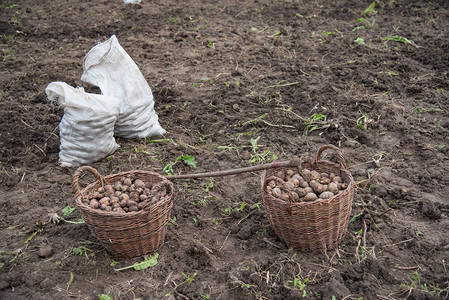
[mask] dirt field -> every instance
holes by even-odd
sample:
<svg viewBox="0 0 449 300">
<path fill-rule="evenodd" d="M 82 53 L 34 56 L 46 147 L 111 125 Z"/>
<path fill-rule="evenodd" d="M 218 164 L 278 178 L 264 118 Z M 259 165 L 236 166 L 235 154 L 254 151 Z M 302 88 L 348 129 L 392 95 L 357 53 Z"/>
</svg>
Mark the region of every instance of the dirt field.
<svg viewBox="0 0 449 300">
<path fill-rule="evenodd" d="M 444 0 L 379 0 L 370 8 L 371 1 L 325 0 L 179 1 L 144 0 L 138 5 L 128 5 L 119 0 L 88 1 L 4 0 L 0 8 L 0 229 L 0 299 L 397 299 L 448 299 L 449 279 L 449 3 Z M 116 139 L 121 146 L 114 154 L 90 165 L 104 175 L 133 170 L 147 170 L 165 174 L 163 168 L 182 155 L 194 156 L 198 170 L 179 160 L 172 166 L 175 174 L 215 171 L 289 159 L 295 156 L 312 157 L 323 144 L 339 146 L 357 185 L 348 230 L 338 248 L 323 254 L 304 253 L 290 249 L 273 232 L 263 206 L 260 184 L 261 172 L 193 180 L 173 180 L 175 190 L 170 225 L 156 265 L 147 269 L 114 271 L 144 259 L 117 260 L 108 253 L 90 233 L 86 224 L 52 223 L 49 216 L 55 213 L 74 223 L 82 216 L 79 209 L 64 217 L 63 208 L 75 206 L 72 180 L 75 169 L 58 166 L 59 142 L 58 126 L 64 111 L 46 102 L 45 86 L 59 80 L 97 94 L 99 89 L 81 81 L 84 55 L 94 46 L 114 35 L 137 64 L 152 89 L 161 126 L 168 131 L 164 136 L 147 139 Z M 94 179 L 85 175 L 85 183 Z"/>
</svg>

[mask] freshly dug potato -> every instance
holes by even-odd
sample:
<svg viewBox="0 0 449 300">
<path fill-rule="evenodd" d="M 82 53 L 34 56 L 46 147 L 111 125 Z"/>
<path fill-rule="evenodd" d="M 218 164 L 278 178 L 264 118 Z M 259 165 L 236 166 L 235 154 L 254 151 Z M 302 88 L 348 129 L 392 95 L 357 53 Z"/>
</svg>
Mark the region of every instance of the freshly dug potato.
<svg viewBox="0 0 449 300">
<path fill-rule="evenodd" d="M 136 179 L 132 174 L 127 176 L 124 176 L 112 183 L 99 187 L 96 189 L 91 191 L 82 201 L 85 205 L 93 209 L 98 209 L 104 211 L 111 211 L 121 213 L 135 212 L 140 210 L 149 205 L 159 202 L 167 194 L 167 190 L 158 188 L 157 192 L 152 190 L 154 184 L 150 183 L 147 183 L 140 179 Z"/>
<path fill-rule="evenodd" d="M 294 202 L 309 202 L 322 199 L 330 199 L 348 187 L 347 183 L 343 182 L 342 178 L 333 173 L 319 172 L 316 170 L 310 170 L 305 168 L 298 172 L 291 169 L 275 171 L 275 175 L 286 183 L 282 184 L 276 180 L 272 180 L 267 183 L 266 190 L 269 193 L 274 197 L 288 202 L 289 198 L 286 188 L 292 193 Z"/>
</svg>

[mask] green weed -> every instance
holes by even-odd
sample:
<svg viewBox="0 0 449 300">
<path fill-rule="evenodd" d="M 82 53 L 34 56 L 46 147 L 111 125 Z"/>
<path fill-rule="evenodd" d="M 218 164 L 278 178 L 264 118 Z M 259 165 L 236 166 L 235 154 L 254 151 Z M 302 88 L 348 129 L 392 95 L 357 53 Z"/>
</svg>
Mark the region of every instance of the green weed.
<svg viewBox="0 0 449 300">
<path fill-rule="evenodd" d="M 173 167 L 176 163 L 181 162 L 183 162 L 191 166 L 196 169 L 198 169 L 196 165 L 194 157 L 189 155 L 181 155 L 175 159 L 175 161 L 168 163 L 163 169 L 163 171 L 170 175 L 172 175 L 174 171 L 173 172 Z"/>
<path fill-rule="evenodd" d="M 114 269 L 116 271 L 120 271 L 133 268 L 136 270 L 141 270 L 146 269 L 153 266 L 157 265 L 158 261 L 159 254 L 157 252 L 152 255 L 146 256 L 144 256 L 144 260 L 140 262 L 137 262 L 132 265 L 128 266 L 122 268 Z"/>
<path fill-rule="evenodd" d="M 414 42 L 404 37 L 400 36 L 390 36 L 392 37 L 388 37 L 384 38 L 385 41 L 389 41 L 391 40 L 397 42 L 403 43 L 406 44 L 410 44 Z"/>
<path fill-rule="evenodd" d="M 364 45 L 365 43 L 364 39 L 359 37 L 358 38 L 354 40 L 354 44 L 355 43 L 359 45 Z"/>
<path fill-rule="evenodd" d="M 72 251 L 75 255 L 84 256 L 87 258 L 88 258 L 90 252 L 91 254 L 92 250 L 91 250 L 85 246 L 80 246 L 78 247 L 72 248 Z"/>
<path fill-rule="evenodd" d="M 443 289 L 441 288 L 437 285 L 433 285 L 427 284 L 422 282 L 422 279 L 418 271 L 415 271 L 412 275 L 412 277 L 410 282 L 406 282 L 404 279 L 402 283 L 401 282 L 401 287 L 405 288 L 405 292 L 412 293 L 410 292 L 414 289 L 419 289 L 429 294 L 437 297 L 441 297 L 444 299 L 446 299 L 449 293 L 448 289 Z"/>
<path fill-rule="evenodd" d="M 293 284 L 293 286 L 298 288 L 301 293 L 302 291 L 302 296 L 303 298 L 306 297 L 307 293 L 306 291 L 307 283 L 309 279 L 308 277 L 304 279 L 303 280 L 299 273 L 294 279 L 293 281 L 288 281 L 288 282 Z"/>
<path fill-rule="evenodd" d="M 205 184 L 205 192 L 208 193 L 209 193 L 210 189 L 212 189 L 214 187 L 214 183 L 212 178 L 210 178 L 210 182 Z"/>
<path fill-rule="evenodd" d="M 309 135 L 312 131 L 319 130 L 325 130 L 330 127 L 330 125 L 327 121 L 327 116 L 322 114 L 314 114 L 314 115 L 308 118 L 305 122 L 306 127 L 303 133 L 304 137 L 305 136 Z"/>
<path fill-rule="evenodd" d="M 373 120 L 369 118 L 367 114 L 362 114 L 362 116 L 357 119 L 356 122 L 358 128 L 365 131 L 366 130 L 368 129 L 368 124 L 372 122 L 373 122 Z"/>
<path fill-rule="evenodd" d="M 373 14 L 377 14 L 377 12 L 378 11 L 374 10 L 375 4 L 375 2 L 374 2 L 370 4 L 368 8 L 365 9 L 362 13 L 362 15 L 366 15 L 371 13 Z"/>
</svg>

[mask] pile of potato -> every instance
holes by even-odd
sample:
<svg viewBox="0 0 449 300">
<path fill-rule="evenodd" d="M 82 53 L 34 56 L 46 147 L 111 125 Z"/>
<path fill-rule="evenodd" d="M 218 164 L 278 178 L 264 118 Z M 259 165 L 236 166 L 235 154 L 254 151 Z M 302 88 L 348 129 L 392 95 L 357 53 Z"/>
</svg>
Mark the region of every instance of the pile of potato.
<svg viewBox="0 0 449 300">
<path fill-rule="evenodd" d="M 152 191 L 153 185 L 150 183 L 146 183 L 139 179 L 135 179 L 131 173 L 130 175 L 124 176 L 112 184 L 108 184 L 93 190 L 82 200 L 84 204 L 93 209 L 99 209 L 105 211 L 110 211 L 124 213 L 139 211 L 146 205 L 156 203 L 167 194 L 165 187 L 158 190 L 155 195 L 153 189 Z"/>
<path fill-rule="evenodd" d="M 284 181 L 286 185 L 291 192 L 295 202 L 310 202 L 319 199 L 328 199 L 333 197 L 347 188 L 348 184 L 344 182 L 341 177 L 336 175 L 333 173 L 328 174 L 324 172 L 321 173 L 315 170 L 303 169 L 299 173 L 289 169 L 285 171 L 277 171 L 274 175 Z M 283 185 L 278 181 L 272 180 L 267 183 L 267 191 L 274 197 L 288 202 L 289 197 Z"/>
</svg>

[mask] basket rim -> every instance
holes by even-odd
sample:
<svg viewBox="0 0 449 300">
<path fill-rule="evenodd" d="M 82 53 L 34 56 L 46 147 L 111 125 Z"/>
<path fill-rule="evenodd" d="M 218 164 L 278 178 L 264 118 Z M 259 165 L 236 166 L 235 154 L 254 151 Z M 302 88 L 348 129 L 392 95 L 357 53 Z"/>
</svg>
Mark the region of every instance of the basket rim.
<svg viewBox="0 0 449 300">
<path fill-rule="evenodd" d="M 147 210 L 143 209 L 133 212 L 124 212 L 126 213 L 110 211 L 105 211 L 98 209 L 94 209 L 86 205 L 82 201 L 82 194 L 91 189 L 96 185 L 101 184 L 101 180 L 97 180 L 80 190 L 78 197 L 75 196 L 75 203 L 79 208 L 88 213 L 92 215 L 110 216 L 125 217 L 131 217 L 150 213 L 150 209 Z M 170 193 L 163 197 L 157 202 L 152 204 L 150 207 L 152 207 L 163 202 L 171 201 L 173 193 L 174 186 L 172 182 L 162 175 L 152 171 L 140 170 L 129 170 L 131 171 L 122 172 L 105 176 L 102 178 L 106 181 L 114 177 L 119 177 L 130 174 L 135 174 L 137 173 L 151 175 L 156 177 L 169 184 L 171 188 Z"/>
</svg>

